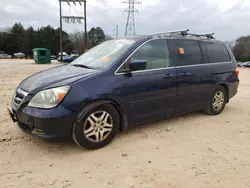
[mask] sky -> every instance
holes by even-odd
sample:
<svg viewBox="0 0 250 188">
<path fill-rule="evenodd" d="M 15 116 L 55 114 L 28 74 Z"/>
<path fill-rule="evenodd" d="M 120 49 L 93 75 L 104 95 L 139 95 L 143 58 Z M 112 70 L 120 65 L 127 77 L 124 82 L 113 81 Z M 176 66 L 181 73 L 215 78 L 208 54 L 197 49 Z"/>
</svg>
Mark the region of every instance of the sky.
<svg viewBox="0 0 250 188">
<path fill-rule="evenodd" d="M 234 40 L 243 35 L 250 35 L 250 0 L 164 0 L 140 0 L 141 4 L 136 6 L 140 13 L 135 13 L 136 30 L 136 34 L 141 35 L 167 31 L 183 29 L 190 29 L 190 33 L 215 33 L 215 37 L 220 40 Z M 54 27 L 59 27 L 59 4 L 58 0 L 0 0 L 0 28 L 10 27 L 16 22 L 21 22 L 25 27 L 32 26 L 36 28 L 43 26 L 50 25 Z M 115 37 L 115 31 L 116 25 L 119 25 L 119 36 L 123 37 L 125 33 L 125 29 L 127 13 L 123 11 L 127 8 L 127 4 L 122 4 L 122 0 L 87 0 L 87 25 L 88 29 L 99 26 L 103 29 L 105 33 Z M 67 3 L 62 3 L 63 16 L 79 16 L 83 15 L 83 7 L 74 5 L 72 2 L 70 7 Z M 70 24 L 63 22 L 63 29 L 68 32 L 80 31 L 84 31 L 84 24 Z"/>
</svg>

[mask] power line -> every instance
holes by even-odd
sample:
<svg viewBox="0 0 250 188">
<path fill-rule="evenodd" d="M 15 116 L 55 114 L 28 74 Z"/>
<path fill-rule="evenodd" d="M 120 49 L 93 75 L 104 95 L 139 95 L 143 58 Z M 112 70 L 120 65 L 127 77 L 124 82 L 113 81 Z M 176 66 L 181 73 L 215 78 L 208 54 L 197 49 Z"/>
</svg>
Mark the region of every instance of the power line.
<svg viewBox="0 0 250 188">
<path fill-rule="evenodd" d="M 135 17 L 135 13 L 139 12 L 139 10 L 135 8 L 136 3 L 138 5 L 142 3 L 136 0 L 128 0 L 121 3 L 128 4 L 128 9 L 127 7 L 124 11 L 128 13 L 127 18 L 127 20 L 125 32 L 125 36 L 129 35 L 130 34 L 135 35 L 136 33 L 135 20 L 134 15 Z"/>
<path fill-rule="evenodd" d="M 63 20 L 67 23 L 79 23 L 81 24 L 84 19 L 85 38 L 85 52 L 87 49 L 87 24 L 86 7 L 86 0 L 59 0 L 60 16 L 60 44 L 61 60 L 62 58 L 62 48 L 63 50 L 62 43 L 62 20 Z M 82 3 L 84 3 L 84 17 L 80 16 L 62 16 L 62 10 L 61 3 L 64 2 L 68 3 L 69 6 L 71 6 L 70 2 L 77 6 L 79 2 L 80 7 L 81 5 L 82 7 Z"/>
</svg>

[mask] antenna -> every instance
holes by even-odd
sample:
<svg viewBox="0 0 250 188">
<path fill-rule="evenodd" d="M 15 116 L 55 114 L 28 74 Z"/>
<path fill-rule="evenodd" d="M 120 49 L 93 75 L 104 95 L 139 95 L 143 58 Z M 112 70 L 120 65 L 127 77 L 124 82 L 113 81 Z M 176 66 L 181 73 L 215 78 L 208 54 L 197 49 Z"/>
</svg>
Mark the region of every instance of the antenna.
<svg viewBox="0 0 250 188">
<path fill-rule="evenodd" d="M 128 0 L 121 3 L 128 4 L 128 8 L 124 10 L 124 11 L 128 13 L 127 18 L 127 20 L 125 32 L 125 36 L 127 36 L 129 34 L 135 35 L 136 34 L 135 21 L 134 14 L 137 12 L 139 12 L 135 7 L 136 4 L 140 4 L 142 3 L 136 0 Z"/>
</svg>

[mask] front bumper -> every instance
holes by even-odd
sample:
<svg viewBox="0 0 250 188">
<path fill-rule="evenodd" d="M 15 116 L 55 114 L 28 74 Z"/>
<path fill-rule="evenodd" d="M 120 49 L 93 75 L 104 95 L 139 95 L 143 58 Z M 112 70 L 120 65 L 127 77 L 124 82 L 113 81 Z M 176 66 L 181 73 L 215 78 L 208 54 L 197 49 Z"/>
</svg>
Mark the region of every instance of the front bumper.
<svg viewBox="0 0 250 188">
<path fill-rule="evenodd" d="M 58 107 L 51 109 L 41 109 L 29 107 L 27 106 L 20 109 L 15 108 L 15 104 L 12 104 L 12 111 L 8 110 L 12 120 L 17 123 L 20 129 L 26 133 L 33 134 L 44 139 L 49 140 L 67 140 L 71 138 L 72 128 L 76 117 L 75 113 L 59 105 Z"/>
</svg>

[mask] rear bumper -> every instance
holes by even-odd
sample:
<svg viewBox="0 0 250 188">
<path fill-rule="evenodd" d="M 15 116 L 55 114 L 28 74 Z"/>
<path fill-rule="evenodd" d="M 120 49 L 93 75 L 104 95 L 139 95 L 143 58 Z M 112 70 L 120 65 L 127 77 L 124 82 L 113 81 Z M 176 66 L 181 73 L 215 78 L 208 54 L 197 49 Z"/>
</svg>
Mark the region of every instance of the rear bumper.
<svg viewBox="0 0 250 188">
<path fill-rule="evenodd" d="M 229 85 L 229 99 L 233 98 L 237 93 L 238 92 L 239 82 L 236 82 L 236 83 Z"/>
<path fill-rule="evenodd" d="M 72 129 L 76 116 L 73 112 L 61 106 L 55 107 L 57 108 L 47 110 L 29 107 L 25 107 L 21 110 L 13 108 L 12 107 L 12 112 L 10 112 L 13 122 L 15 119 L 20 129 L 26 133 L 33 134 L 44 139 L 49 140 L 57 140 L 55 141 L 67 140 L 71 138 Z"/>
</svg>

